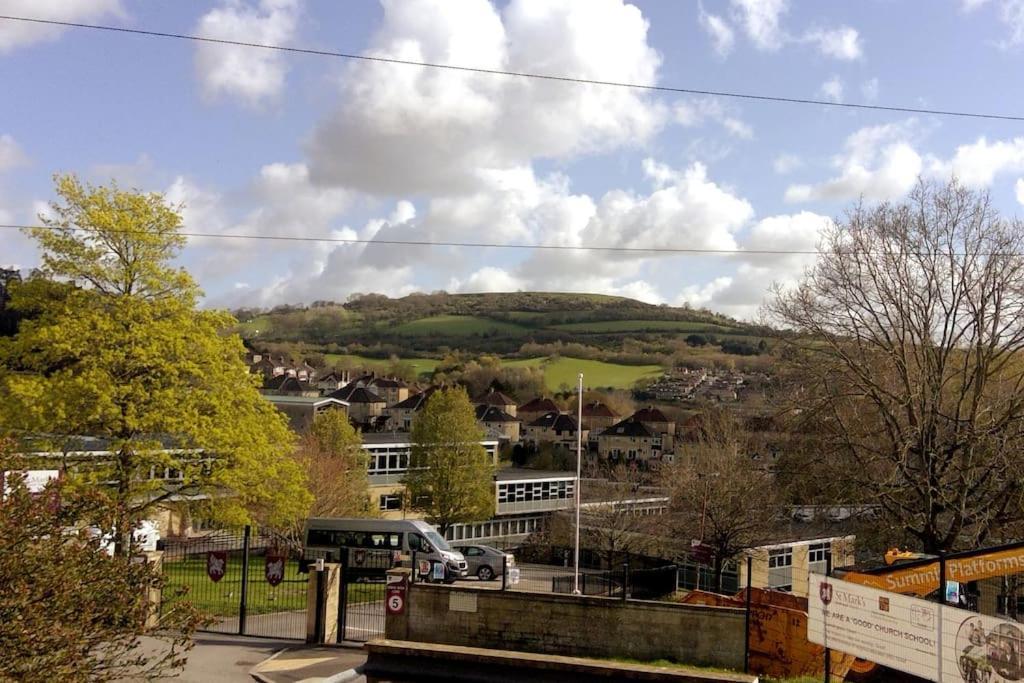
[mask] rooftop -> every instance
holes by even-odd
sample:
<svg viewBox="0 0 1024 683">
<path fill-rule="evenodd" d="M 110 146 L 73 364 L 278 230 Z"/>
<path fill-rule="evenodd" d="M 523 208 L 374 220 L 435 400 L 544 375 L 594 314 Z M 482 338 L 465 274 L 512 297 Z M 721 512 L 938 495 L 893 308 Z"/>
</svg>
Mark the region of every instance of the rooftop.
<svg viewBox="0 0 1024 683">
<path fill-rule="evenodd" d="M 276 395 L 263 395 L 267 400 L 275 404 L 286 405 L 295 405 L 316 406 L 326 404 L 335 404 L 345 406 L 349 406 L 348 402 L 337 398 L 326 396 L 310 397 L 304 396 Z"/>
<path fill-rule="evenodd" d="M 570 479 L 575 480 L 576 476 L 574 472 L 562 471 L 552 471 L 538 470 L 510 467 L 497 470 L 495 476 L 496 481 L 502 482 L 513 481 L 547 479 Z"/>
</svg>

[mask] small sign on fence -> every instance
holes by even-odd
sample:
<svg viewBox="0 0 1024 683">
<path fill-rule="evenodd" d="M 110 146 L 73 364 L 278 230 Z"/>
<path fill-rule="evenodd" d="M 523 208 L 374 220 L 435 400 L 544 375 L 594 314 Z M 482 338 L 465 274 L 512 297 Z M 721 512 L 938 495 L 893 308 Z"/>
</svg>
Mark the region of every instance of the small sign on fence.
<svg viewBox="0 0 1024 683">
<path fill-rule="evenodd" d="M 508 570 L 508 585 L 518 585 L 520 581 L 520 567 L 509 567 Z"/>
<path fill-rule="evenodd" d="M 226 573 L 228 555 L 226 551 L 211 551 L 207 552 L 206 570 L 209 577 L 214 583 L 220 581 Z"/>
<path fill-rule="evenodd" d="M 444 564 L 439 562 L 435 562 L 432 566 L 431 576 L 432 580 L 439 580 L 443 581 L 445 577 L 445 568 Z"/>
<path fill-rule="evenodd" d="M 388 614 L 397 615 L 403 614 L 405 610 L 407 589 L 408 585 L 404 576 L 399 581 L 387 583 L 385 606 Z"/>
<path fill-rule="evenodd" d="M 265 577 L 270 586 L 275 587 L 282 582 L 284 574 L 286 558 L 282 555 L 274 554 L 267 554 L 265 558 Z"/>
</svg>

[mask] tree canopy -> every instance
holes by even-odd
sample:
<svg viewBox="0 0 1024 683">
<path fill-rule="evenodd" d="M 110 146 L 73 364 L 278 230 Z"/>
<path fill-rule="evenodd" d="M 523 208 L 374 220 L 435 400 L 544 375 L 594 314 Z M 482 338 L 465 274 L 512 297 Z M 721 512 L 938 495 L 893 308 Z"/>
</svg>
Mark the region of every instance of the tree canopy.
<svg viewBox="0 0 1024 683">
<path fill-rule="evenodd" d="M 832 486 L 834 496 L 844 502 L 876 502 L 883 509 L 890 542 L 913 542 L 928 552 L 976 547 L 1021 521 L 1024 464 L 1018 456 L 1024 446 L 1024 224 L 999 217 L 985 194 L 974 192 L 953 181 L 945 186 L 922 182 L 904 203 L 859 204 L 823 234 L 820 257 L 795 288 L 777 288 L 767 308 L 770 318 L 790 332 L 781 338 L 790 369 L 790 405 L 814 451 L 820 486 Z"/>
<path fill-rule="evenodd" d="M 426 514 L 427 520 L 438 526 L 443 534 L 452 524 L 485 520 L 494 515 L 494 465 L 480 441 L 484 433 L 475 420 L 474 409 L 463 389 L 455 388 L 434 392 L 413 422 L 411 435 L 412 447 L 410 467 L 406 480 L 410 505 Z"/>
<path fill-rule="evenodd" d="M 289 456 L 294 440 L 283 416 L 257 393 L 258 378 L 249 375 L 240 338 L 227 332 L 236 321 L 224 312 L 197 308 L 199 289 L 187 272 L 173 263 L 184 243 L 180 215 L 161 195 L 85 185 L 72 176 L 57 177 L 58 201 L 41 227 L 30 231 L 42 251 L 42 273 L 12 291 L 11 307 L 30 312 L 15 336 L 0 343 L 0 428 L 20 436 L 23 450 L 57 452 L 72 481 L 99 489 L 123 516 L 122 530 L 162 502 L 197 496 L 211 497 L 211 510 L 224 521 L 280 522 L 302 516 L 311 502 L 301 470 Z M 108 455 L 99 458 L 82 453 L 82 437 L 100 438 Z"/>
</svg>

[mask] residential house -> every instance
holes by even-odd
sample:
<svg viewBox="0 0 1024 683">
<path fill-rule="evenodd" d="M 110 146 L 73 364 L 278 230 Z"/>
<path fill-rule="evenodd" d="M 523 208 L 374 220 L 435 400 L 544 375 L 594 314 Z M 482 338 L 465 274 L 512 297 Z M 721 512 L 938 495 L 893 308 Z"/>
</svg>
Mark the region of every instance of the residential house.
<svg viewBox="0 0 1024 683">
<path fill-rule="evenodd" d="M 500 391 L 491 388 L 484 394 L 479 397 L 473 402 L 479 406 L 497 407 L 498 408 L 512 417 L 517 417 L 518 408 L 516 403 L 512 398 Z"/>
<path fill-rule="evenodd" d="M 503 443 L 516 444 L 520 439 L 520 421 L 497 406 L 490 406 L 481 404 L 476 407 L 476 418 L 484 427 L 488 438 L 496 439 Z"/>
<path fill-rule="evenodd" d="M 308 382 L 286 374 L 273 377 L 265 380 L 261 393 L 267 395 L 300 396 L 317 397 L 322 394 L 318 387 Z"/>
<path fill-rule="evenodd" d="M 674 449 L 674 441 L 676 429 L 676 423 L 670 419 L 659 409 L 652 406 L 648 406 L 635 412 L 630 418 L 643 424 L 652 430 L 662 435 L 662 453 L 672 453 Z"/>
<path fill-rule="evenodd" d="M 663 446 L 664 438 L 661 433 L 633 417 L 630 417 L 604 430 L 597 436 L 598 454 L 602 460 L 612 463 L 648 463 L 661 461 L 664 454 Z"/>
<path fill-rule="evenodd" d="M 518 407 L 516 415 L 526 424 L 533 422 L 547 413 L 554 412 L 560 412 L 560 409 L 554 401 L 545 397 L 542 397 L 533 399 L 525 404 Z"/>
<path fill-rule="evenodd" d="M 351 380 L 351 373 L 347 370 L 336 370 L 315 379 L 315 384 L 321 392 L 328 393 L 338 390 L 348 384 Z"/>
<path fill-rule="evenodd" d="M 549 412 L 524 426 L 521 438 L 523 442 L 536 447 L 549 443 L 570 449 L 575 449 L 577 445 L 577 436 L 578 426 L 574 417 L 557 412 Z M 587 430 L 582 430 L 581 439 L 586 444 L 588 437 Z"/>
<path fill-rule="evenodd" d="M 383 413 L 387 405 L 385 400 L 369 389 L 357 386 L 354 382 L 326 396 L 342 400 L 349 404 L 349 417 L 353 424 L 366 431 L 378 431 L 383 425 Z"/>
<path fill-rule="evenodd" d="M 407 432 L 411 430 L 414 417 L 425 405 L 430 396 L 440 388 L 432 386 L 422 392 L 415 394 L 400 402 L 387 407 L 384 412 L 387 418 L 386 428 L 391 431 L 400 431 Z"/>
<path fill-rule="evenodd" d="M 582 408 L 582 424 L 584 429 L 589 431 L 592 439 L 599 432 L 610 427 L 618 421 L 619 415 L 612 410 L 606 405 L 598 401 L 585 404 Z"/>
<path fill-rule="evenodd" d="M 408 384 L 397 378 L 377 376 L 374 372 L 352 380 L 351 384 L 355 386 L 369 389 L 385 400 L 388 407 L 409 399 L 410 389 Z"/>
</svg>

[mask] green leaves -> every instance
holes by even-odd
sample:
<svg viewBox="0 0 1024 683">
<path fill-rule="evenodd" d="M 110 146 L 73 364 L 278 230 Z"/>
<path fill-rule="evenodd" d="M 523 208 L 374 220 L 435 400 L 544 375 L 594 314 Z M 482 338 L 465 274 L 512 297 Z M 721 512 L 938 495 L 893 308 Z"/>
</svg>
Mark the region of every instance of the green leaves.
<svg viewBox="0 0 1024 683">
<path fill-rule="evenodd" d="M 58 191 L 64 200 L 47 224 L 61 229 L 33 231 L 43 253 L 45 273 L 14 289 L 12 305 L 31 312 L 15 337 L 0 346 L 0 430 L 46 437 L 46 447 L 59 452 L 76 451 L 79 436 L 101 437 L 108 442 L 106 458 L 70 456 L 70 473 L 80 484 L 96 487 L 134 519 L 145 516 L 152 507 L 177 496 L 212 496 L 214 514 L 224 520 L 274 523 L 304 515 L 311 501 L 302 472 L 290 456 L 294 439 L 283 416 L 258 394 L 256 379 L 248 374 L 240 338 L 227 332 L 236 321 L 224 312 L 196 310 L 197 287 L 186 272 L 170 264 L 182 245 L 179 215 L 157 195 L 83 186 L 72 177 L 58 178 Z M 181 472 L 181 479 L 152 478 L 169 468 Z M 62 279 L 74 279 L 81 288 L 57 284 Z"/>
<path fill-rule="evenodd" d="M 472 405 L 463 389 L 450 389 L 434 392 L 414 422 L 411 437 L 413 443 L 410 468 L 406 483 L 413 507 L 423 510 L 430 522 L 438 525 L 443 533 L 451 524 L 489 519 L 494 513 L 494 465 L 480 442 L 484 434 L 476 421 Z"/>
</svg>

